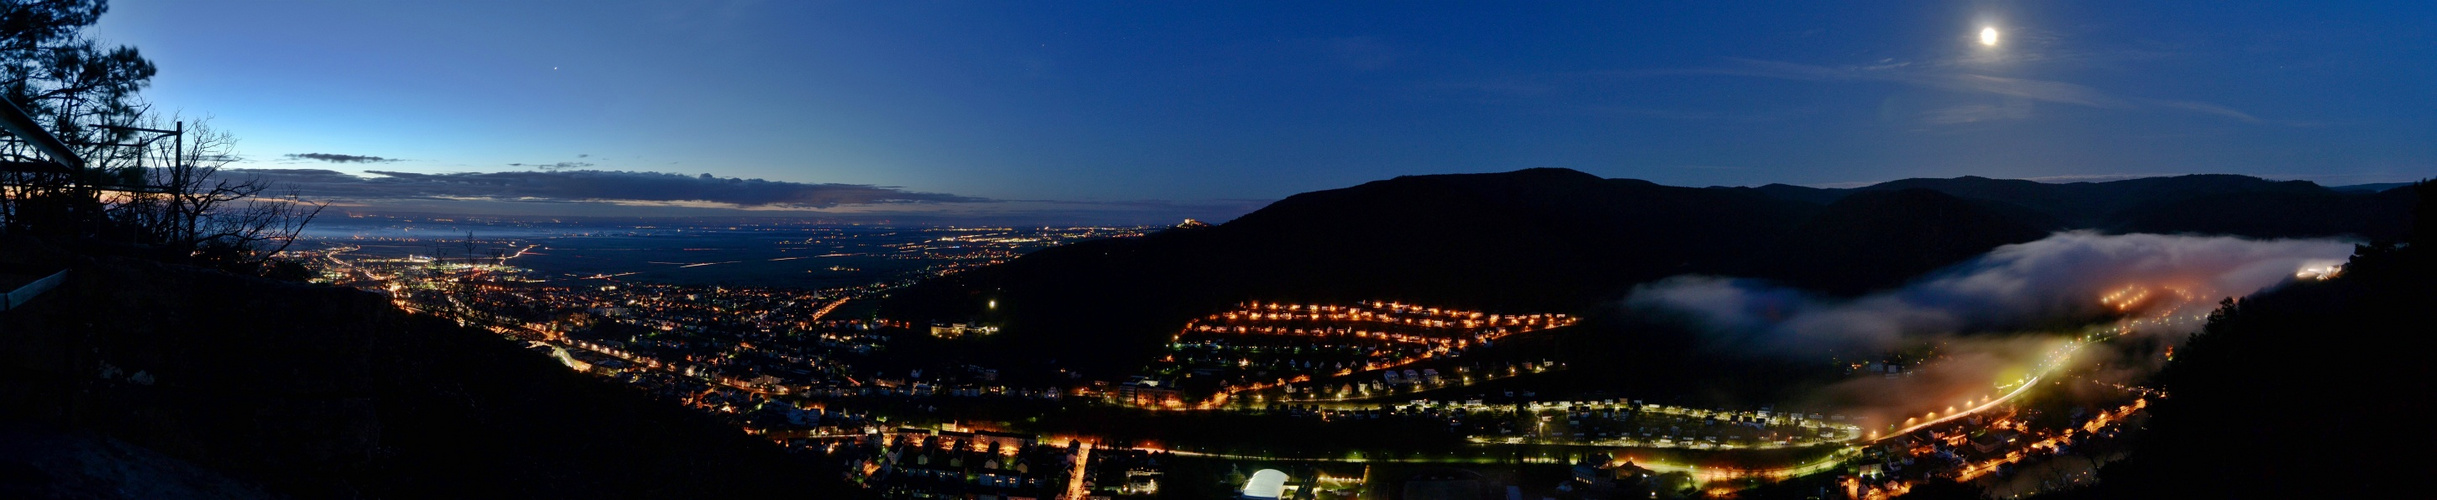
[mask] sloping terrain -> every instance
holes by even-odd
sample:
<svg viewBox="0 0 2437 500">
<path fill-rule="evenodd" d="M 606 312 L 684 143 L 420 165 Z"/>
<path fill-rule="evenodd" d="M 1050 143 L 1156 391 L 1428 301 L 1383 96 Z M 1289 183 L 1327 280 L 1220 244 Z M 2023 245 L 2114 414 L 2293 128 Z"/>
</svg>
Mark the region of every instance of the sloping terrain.
<svg viewBox="0 0 2437 500">
<path fill-rule="evenodd" d="M 317 498 L 799 496 L 834 491 L 836 475 L 726 425 L 619 385 L 570 371 L 497 335 L 399 311 L 378 295 L 334 287 L 284 283 L 135 260 L 75 256 L 24 240 L 10 240 L 2 253 L 10 264 L 68 268 L 68 282 L 24 307 L 0 314 L 0 418 L 89 433 L 194 464 L 275 494 Z"/>
<path fill-rule="evenodd" d="M 1636 283 L 1689 272 L 1767 278 L 1810 289 L 1849 294 L 1893 286 L 2004 244 L 2024 242 L 2064 229 L 2298 237 L 2347 236 L 2375 239 L 2401 235 L 2412 196 L 2407 191 L 2338 192 L 2304 182 L 2278 182 L 2240 176 L 2206 175 L 2063 184 L 1979 178 L 1909 179 L 1851 190 L 1775 185 L 1752 188 L 1684 188 L 1549 168 L 1503 173 L 1411 176 L 1292 196 L 1221 226 L 1172 230 L 1136 239 L 1088 242 L 1036 252 L 1009 263 L 935 281 L 901 292 L 884 305 L 883 316 L 906 320 L 986 321 L 1004 324 L 1008 334 L 981 341 L 978 349 L 996 356 L 1103 374 L 1127 370 L 1186 320 L 1244 300 L 1339 302 L 1379 299 L 1511 312 L 1580 312 L 1618 297 Z"/>
<path fill-rule="evenodd" d="M 2422 439 L 2412 430 L 2421 424 L 2437 374 L 2417 350 L 2395 348 L 2431 331 L 2428 312 L 2437 308 L 2437 204 L 2422 204 L 2410 246 L 2365 246 L 2336 278 L 2269 291 L 2220 308 L 2158 377 L 2168 396 L 2153 406 L 2154 416 L 2127 458 L 2102 470 L 2098 487 L 2060 496 L 2071 498 L 2364 498 L 2410 496 L 2412 478 L 2427 461 L 2414 456 Z"/>
</svg>

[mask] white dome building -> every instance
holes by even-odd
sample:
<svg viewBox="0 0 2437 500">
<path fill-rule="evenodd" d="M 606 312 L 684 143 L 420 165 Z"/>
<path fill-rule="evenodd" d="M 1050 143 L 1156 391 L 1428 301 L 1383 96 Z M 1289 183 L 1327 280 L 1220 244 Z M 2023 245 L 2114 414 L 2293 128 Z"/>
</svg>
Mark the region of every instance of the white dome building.
<svg viewBox="0 0 2437 500">
<path fill-rule="evenodd" d="M 1254 473 L 1244 486 L 1240 495 L 1245 499 L 1276 500 L 1283 497 L 1288 477 L 1285 473 L 1274 469 L 1263 469 Z"/>
</svg>

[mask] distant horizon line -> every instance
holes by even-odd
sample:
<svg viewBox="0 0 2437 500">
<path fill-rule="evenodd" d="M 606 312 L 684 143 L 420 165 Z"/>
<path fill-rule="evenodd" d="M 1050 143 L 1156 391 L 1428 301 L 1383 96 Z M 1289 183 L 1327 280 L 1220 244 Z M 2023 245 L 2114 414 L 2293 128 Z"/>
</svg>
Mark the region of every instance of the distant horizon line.
<svg viewBox="0 0 2437 500">
<path fill-rule="evenodd" d="M 1179 224 L 1188 219 L 1220 224 L 1264 208 L 1282 198 L 1267 200 L 1233 200 L 1242 213 L 1196 215 L 1177 210 L 1159 211 L 1167 213 L 1074 211 L 982 213 L 964 212 L 904 213 L 829 213 L 810 210 L 766 210 L 687 208 L 695 213 L 631 214 L 527 214 L 445 209 L 428 205 L 435 203 L 479 203 L 502 204 L 541 203 L 497 200 L 446 200 L 402 199 L 421 206 L 386 206 L 381 203 L 352 202 L 334 206 L 322 221 L 347 226 L 342 220 L 372 218 L 486 225 L 500 223 L 551 221 L 602 222 L 667 221 L 702 225 L 726 220 L 739 224 L 768 224 L 834 226 L 954 228 L 961 227 L 1155 227 Z M 2334 191 L 2381 191 L 2421 181 L 2327 185 L 2311 179 L 2288 179 L 2242 174 L 2116 174 L 2002 178 L 1968 175 L 1949 177 L 1913 177 L 1866 183 L 1791 184 L 1779 183 L 1739 186 L 1682 186 L 1621 177 L 1608 177 L 1563 167 L 1539 167 L 1498 172 L 1427 174 L 1399 177 L 1426 177 L 1444 175 L 1495 175 L 1537 170 L 1566 170 L 1601 179 L 1634 180 L 1665 186 L 1692 189 L 1754 189 L 1776 185 L 1828 190 L 1853 190 L 1908 180 L 1935 180 L 1978 179 L 2031 181 L 2043 184 L 2107 183 L 2143 179 L 2201 176 L 2231 176 L 2275 182 L 2300 181 Z M 619 205 L 610 201 L 549 202 L 562 205 L 570 203 Z M 915 206 L 951 204 L 955 202 L 911 204 Z M 872 204 L 863 207 L 883 207 L 891 205 Z"/>
</svg>

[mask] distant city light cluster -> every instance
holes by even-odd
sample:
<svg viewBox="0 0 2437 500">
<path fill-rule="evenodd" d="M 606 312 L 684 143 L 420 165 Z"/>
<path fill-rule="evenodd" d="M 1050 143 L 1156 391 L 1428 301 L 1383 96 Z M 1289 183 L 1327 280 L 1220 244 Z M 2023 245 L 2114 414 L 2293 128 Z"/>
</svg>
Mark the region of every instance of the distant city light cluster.
<svg viewBox="0 0 2437 500">
<path fill-rule="evenodd" d="M 630 384 L 662 399 L 734 422 L 743 432 L 847 463 L 849 480 L 882 495 L 906 497 L 974 490 L 1040 498 L 1154 494 L 1177 487 L 1155 462 L 1164 455 L 1259 461 L 1268 455 L 1115 439 L 1083 430 L 1045 436 L 1013 426 L 932 417 L 930 407 L 966 404 L 1096 404 L 1136 411 L 1196 411 L 1361 428 L 1435 427 L 1472 450 L 1516 446 L 1614 450 L 1621 462 L 1594 469 L 1603 474 L 1679 473 L 1712 492 L 1732 492 L 1748 482 L 1832 473 L 1852 498 L 1883 498 L 1908 492 L 1928 476 L 1977 479 L 2114 434 L 2159 392 L 2116 383 L 2128 404 L 2063 421 L 2035 419 L 2018 398 L 2075 376 L 2067 367 L 2077 350 L 2139 330 L 2195 320 L 2184 307 L 2209 296 L 2177 281 L 2144 281 L 2101 291 L 2095 299 L 2118 320 L 2052 347 L 1992 389 L 1895 415 L 1838 413 L 1838 409 L 1704 408 L 1582 394 L 1535 395 L 1529 377 L 1570 368 L 1557 361 L 1516 359 L 1493 349 L 1523 334 L 1578 325 L 1581 317 L 1547 313 L 1507 314 L 1381 300 L 1346 304 L 1250 301 L 1187 321 L 1139 373 L 1123 380 L 1006 378 L 984 358 L 910 368 L 933 360 L 886 353 L 898 342 L 987 342 L 1000 325 L 980 318 L 922 321 L 837 316 L 902 287 L 1013 258 L 1029 250 L 1083 238 L 1134 236 L 1141 228 L 933 228 L 791 239 L 779 243 L 800 253 L 778 257 L 718 258 L 721 249 L 688 243 L 686 258 L 583 273 L 542 273 L 522 265 L 531 257 L 564 252 L 545 241 L 504 241 L 488 255 L 448 256 L 449 240 L 361 238 L 293 255 L 322 264 L 328 280 L 388 294 L 399 307 L 524 340 L 538 353 L 573 369 Z M 842 257 L 909 261 L 900 272 L 862 283 L 823 289 L 683 285 L 638 281 L 637 274 L 750 262 Z M 1630 456 L 1648 450 L 1703 451 L 1805 449 L 1834 446 L 1832 452 L 1796 463 L 1743 466 L 1676 462 L 1670 455 Z M 1851 359 L 1852 374 L 1899 379 L 1913 374 L 1926 360 Z M 1579 465 L 1580 457 L 1543 454 L 1510 457 L 1518 463 Z M 1365 478 L 1322 474 L 1311 485 L 1359 489 Z M 2313 264 L 2296 272 L 2296 279 L 2326 279 L 2341 266 Z M 990 295 L 971 303 L 987 311 L 1019 308 Z M 1363 464 L 1375 459 L 1356 453 L 1329 462 Z M 1484 459 L 1483 452 L 1464 451 L 1446 460 Z"/>
<path fill-rule="evenodd" d="M 1451 357 L 1511 335 L 1576 324 L 1580 319 L 1564 314 L 1501 314 L 1378 301 L 1344 305 L 1250 301 L 1231 310 L 1192 320 L 1171 339 L 1170 355 L 1155 363 L 1149 373 L 1119 388 L 1116 400 L 1152 408 L 1216 408 L 1238 394 L 1277 390 L 1283 399 L 1341 399 L 1365 397 L 1373 392 L 1441 386 L 1452 381 L 1437 369 L 1415 370 L 1407 367 L 1427 360 Z M 1317 381 L 1328 388 L 1294 386 Z M 1377 381 L 1358 375 L 1378 371 Z M 1469 378 L 1455 378 L 1452 383 L 1467 383 Z"/>
</svg>

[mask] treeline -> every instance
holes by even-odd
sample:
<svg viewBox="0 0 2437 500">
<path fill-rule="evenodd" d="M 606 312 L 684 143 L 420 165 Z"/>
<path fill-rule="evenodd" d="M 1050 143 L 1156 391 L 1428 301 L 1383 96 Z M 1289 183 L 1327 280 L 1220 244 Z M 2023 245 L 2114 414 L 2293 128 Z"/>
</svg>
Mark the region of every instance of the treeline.
<svg viewBox="0 0 2437 500">
<path fill-rule="evenodd" d="M 274 259 L 324 207 L 260 179 L 223 175 L 220 168 L 234 161 L 235 137 L 208 125 L 158 113 L 140 94 L 157 70 L 135 47 L 106 45 L 82 35 L 109 10 L 106 0 L 21 1 L 0 1 L 0 94 L 6 101 L 0 120 L 7 130 L 0 142 L 0 233 L 35 238 L 89 253 L 107 253 L 206 266 L 244 274 L 304 279 L 302 267 Z"/>
</svg>

